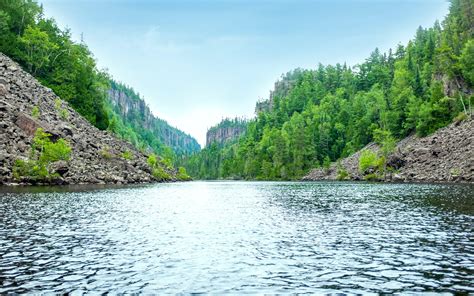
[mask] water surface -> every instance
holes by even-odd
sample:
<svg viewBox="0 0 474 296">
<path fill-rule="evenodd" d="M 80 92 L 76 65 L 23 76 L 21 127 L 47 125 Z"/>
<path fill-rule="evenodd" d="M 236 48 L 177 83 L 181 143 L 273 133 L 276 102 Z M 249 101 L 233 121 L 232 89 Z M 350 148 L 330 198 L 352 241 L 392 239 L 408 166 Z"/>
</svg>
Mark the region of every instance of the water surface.
<svg viewBox="0 0 474 296">
<path fill-rule="evenodd" d="M 21 292 L 157 292 L 263 293 L 268 292 L 397 292 L 401 291 L 474 292 L 474 185 L 418 185 L 396 184 L 254 182 L 191 182 L 114 188 L 66 187 L 52 188 L 0 189 L 0 293 Z"/>
</svg>

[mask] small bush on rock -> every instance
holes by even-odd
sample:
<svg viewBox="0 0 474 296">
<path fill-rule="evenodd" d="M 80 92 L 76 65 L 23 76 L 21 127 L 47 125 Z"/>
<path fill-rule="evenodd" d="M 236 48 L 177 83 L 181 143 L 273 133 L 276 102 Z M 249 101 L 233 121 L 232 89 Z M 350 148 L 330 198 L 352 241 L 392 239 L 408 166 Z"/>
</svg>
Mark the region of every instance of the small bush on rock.
<svg viewBox="0 0 474 296">
<path fill-rule="evenodd" d="M 346 169 L 342 168 L 340 168 L 339 170 L 338 168 L 337 175 L 336 179 L 341 181 L 343 180 L 347 180 L 349 176 L 349 175 Z"/>
<path fill-rule="evenodd" d="M 183 181 L 188 181 L 192 179 L 187 173 L 186 169 L 183 167 L 179 167 L 178 170 L 177 179 Z"/>
<path fill-rule="evenodd" d="M 364 174 L 368 172 L 370 169 L 374 170 L 378 169 L 379 161 L 379 160 L 376 153 L 369 150 L 363 150 L 359 159 L 359 171 Z"/>
<path fill-rule="evenodd" d="M 172 177 L 164 170 L 162 162 L 159 161 L 156 155 L 152 154 L 148 157 L 147 162 L 150 167 L 152 171 L 152 176 L 159 181 L 165 181 L 172 180 Z"/>
<path fill-rule="evenodd" d="M 129 160 L 133 159 L 133 153 L 132 155 L 131 151 L 127 150 L 121 153 L 121 157 L 124 159 Z"/>
<path fill-rule="evenodd" d="M 32 113 L 31 114 L 33 118 L 38 119 L 40 116 L 40 111 L 38 106 L 34 106 L 32 110 Z"/>
<path fill-rule="evenodd" d="M 71 149 L 70 145 L 63 139 L 60 139 L 53 143 L 50 138 L 50 134 L 43 131 L 40 127 L 36 132 L 34 136 L 29 159 L 25 160 L 20 159 L 16 160 L 13 169 L 13 174 L 14 178 L 19 179 L 23 177 L 27 177 L 35 181 L 47 180 L 58 175 L 50 171 L 50 165 L 55 162 L 62 160 L 66 161 L 70 159 Z"/>
<path fill-rule="evenodd" d="M 468 119 L 468 115 L 466 113 L 462 112 L 460 112 L 453 120 L 453 122 L 458 123 L 463 121 L 467 119 Z"/>
<path fill-rule="evenodd" d="M 55 101 L 55 110 L 58 112 L 61 119 L 66 120 L 69 118 L 69 113 L 67 109 L 62 107 L 62 100 L 58 98 Z"/>
<path fill-rule="evenodd" d="M 364 180 L 369 181 L 376 181 L 380 180 L 380 179 L 379 175 L 375 173 L 370 173 L 372 174 L 368 174 L 364 176 Z"/>
<path fill-rule="evenodd" d="M 99 153 L 103 158 L 109 160 L 113 158 L 113 154 L 110 152 L 109 148 L 104 148 L 100 150 Z"/>
</svg>

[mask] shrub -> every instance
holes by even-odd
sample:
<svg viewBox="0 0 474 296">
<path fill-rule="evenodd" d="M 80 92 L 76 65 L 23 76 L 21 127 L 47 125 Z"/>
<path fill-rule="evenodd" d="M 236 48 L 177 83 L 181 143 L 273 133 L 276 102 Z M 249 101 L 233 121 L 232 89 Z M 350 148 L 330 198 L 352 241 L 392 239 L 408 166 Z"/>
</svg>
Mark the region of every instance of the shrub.
<svg viewBox="0 0 474 296">
<path fill-rule="evenodd" d="M 460 175 L 461 174 L 461 170 L 458 168 L 452 168 L 450 171 L 451 176 L 456 177 Z"/>
<path fill-rule="evenodd" d="M 70 159 L 71 149 L 69 145 L 63 138 L 53 143 L 50 138 L 51 134 L 44 132 L 42 128 L 38 128 L 33 139 L 29 160 L 23 160 L 19 159 L 15 161 L 13 169 L 13 175 L 16 179 L 20 179 L 22 177 L 28 177 L 34 180 L 45 180 L 58 175 L 50 173 L 49 168 L 51 163 L 61 160 L 65 160 L 66 161 Z"/>
<path fill-rule="evenodd" d="M 147 161 L 148 165 L 152 168 L 154 168 L 158 163 L 156 155 L 152 154 L 148 157 Z"/>
<path fill-rule="evenodd" d="M 191 180 L 191 178 L 187 173 L 186 169 L 183 167 L 179 167 L 178 170 L 177 179 L 179 180 L 186 181 Z"/>
<path fill-rule="evenodd" d="M 58 98 L 55 101 L 55 110 L 58 112 L 61 119 L 66 120 L 69 118 L 69 113 L 67 109 L 62 107 L 62 100 Z"/>
<path fill-rule="evenodd" d="M 29 177 L 34 180 L 48 179 L 49 173 L 45 165 L 43 165 L 33 160 L 27 160 L 17 159 L 14 164 L 13 171 L 13 176 L 15 179 L 19 179 L 22 177 Z"/>
<path fill-rule="evenodd" d="M 133 159 L 133 153 L 132 155 L 131 151 L 127 150 L 121 153 L 121 157 L 124 159 L 129 160 Z"/>
<path fill-rule="evenodd" d="M 157 156 L 153 154 L 152 154 L 148 157 L 147 162 L 148 164 L 152 170 L 152 175 L 159 181 L 165 181 L 172 180 L 172 177 L 166 172 L 162 166 L 162 163 L 158 161 Z"/>
<path fill-rule="evenodd" d="M 330 160 L 329 156 L 326 155 L 326 156 L 323 161 L 323 166 L 324 170 L 327 170 L 325 171 L 329 170 L 331 164 L 331 160 Z"/>
<path fill-rule="evenodd" d="M 32 110 L 32 113 L 31 114 L 33 118 L 38 119 L 40 115 L 40 111 L 38 106 L 34 106 Z"/>
<path fill-rule="evenodd" d="M 465 120 L 469 117 L 468 116 L 466 113 L 462 112 L 460 112 L 453 120 L 453 122 L 457 123 Z"/>
<path fill-rule="evenodd" d="M 363 150 L 359 159 L 359 171 L 364 174 L 368 172 L 369 169 L 377 169 L 379 165 L 379 160 L 375 152 L 373 152 L 369 150 Z"/>
<path fill-rule="evenodd" d="M 380 180 L 380 179 L 379 175 L 375 173 L 370 173 L 372 174 L 368 174 L 364 176 L 364 180 L 369 181 L 376 181 Z"/>
<path fill-rule="evenodd" d="M 170 175 L 160 166 L 159 165 L 152 169 L 152 175 L 159 181 L 167 181 L 172 179 Z"/>
<path fill-rule="evenodd" d="M 349 174 L 345 168 L 339 168 L 337 172 L 337 176 L 336 179 L 339 180 L 344 180 L 348 179 L 349 175 Z"/>
<path fill-rule="evenodd" d="M 60 98 L 56 98 L 54 103 L 56 111 L 59 111 L 62 107 L 62 100 Z"/>
<path fill-rule="evenodd" d="M 103 158 L 108 160 L 112 158 L 113 156 L 113 155 L 109 150 L 109 148 L 104 148 L 100 150 L 99 153 Z"/>
<path fill-rule="evenodd" d="M 63 110 L 62 108 L 59 112 L 61 119 L 66 120 L 69 118 L 69 114 L 68 110 L 63 108 Z"/>
</svg>

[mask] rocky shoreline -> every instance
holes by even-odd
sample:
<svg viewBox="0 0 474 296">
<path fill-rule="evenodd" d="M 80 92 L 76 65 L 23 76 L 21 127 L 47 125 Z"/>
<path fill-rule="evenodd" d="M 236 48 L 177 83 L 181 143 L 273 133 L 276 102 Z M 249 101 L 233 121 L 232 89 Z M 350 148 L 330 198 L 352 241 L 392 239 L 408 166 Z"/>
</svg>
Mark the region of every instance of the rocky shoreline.
<svg viewBox="0 0 474 296">
<path fill-rule="evenodd" d="M 59 100 L 52 90 L 41 85 L 34 77 L 22 70 L 20 66 L 0 52 L 0 185 L 61 184 L 118 184 L 145 183 L 159 181 L 152 173 L 152 169 L 147 162 L 148 154 L 138 150 L 131 144 L 117 138 L 112 134 L 106 131 L 101 131 L 92 125 L 65 102 Z M 26 176 L 19 178 L 13 177 L 13 169 L 15 162 L 19 159 L 28 159 L 33 138 L 38 127 L 51 135 L 52 140 L 62 138 L 72 147 L 70 161 L 59 161 L 50 165 L 55 177 L 49 180 L 34 180 Z M 171 177 L 171 181 L 176 180 L 177 171 L 163 166 L 163 170 Z"/>
<path fill-rule="evenodd" d="M 392 169 L 383 177 L 382 181 L 393 182 L 451 183 L 474 183 L 474 119 L 466 119 L 466 120 L 454 123 L 437 131 L 428 137 L 419 138 L 415 134 L 399 141 L 394 151 L 387 159 L 387 166 Z M 371 143 L 359 151 L 337 163 L 333 163 L 328 169 L 314 169 L 301 180 L 307 181 L 326 180 L 341 180 L 340 171 L 344 170 L 347 174 L 346 180 L 364 180 L 359 170 L 359 159 L 363 150 L 379 151 L 379 145 Z"/>
</svg>

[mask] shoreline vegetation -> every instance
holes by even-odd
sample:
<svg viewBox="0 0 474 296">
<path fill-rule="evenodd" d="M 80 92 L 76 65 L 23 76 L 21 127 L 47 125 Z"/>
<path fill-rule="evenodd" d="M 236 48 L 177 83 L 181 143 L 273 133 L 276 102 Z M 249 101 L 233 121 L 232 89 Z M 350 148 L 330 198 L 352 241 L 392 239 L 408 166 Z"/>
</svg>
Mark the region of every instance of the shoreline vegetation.
<svg viewBox="0 0 474 296">
<path fill-rule="evenodd" d="M 124 104 L 147 105 L 134 90 L 112 80 L 107 73 L 98 70 L 92 54 L 83 42 L 73 42 L 69 31 L 60 29 L 53 19 L 45 17 L 41 6 L 34 0 L 5 1 L 0 8 L 1 23 L 0 48 L 0 184 L 125 184 L 199 179 L 276 180 L 354 180 L 408 182 L 473 182 L 473 160 L 474 50 L 474 3 L 469 0 L 451 0 L 449 13 L 441 23 L 436 21 L 431 28 L 418 27 L 414 38 L 405 45 L 398 45 L 384 54 L 376 48 L 363 63 L 352 66 L 346 64 L 320 65 L 315 69 L 296 69 L 285 74 L 276 83 L 268 99 L 256 103 L 256 117 L 250 120 L 228 119 L 208 130 L 206 147 L 198 152 L 199 147 L 193 138 L 178 130 L 171 132 L 182 140 L 165 146 L 165 139 L 151 130 L 158 125 L 167 126 L 165 122 L 148 114 L 122 114 L 128 105 L 111 108 L 111 104 L 121 104 L 124 94 L 128 94 Z M 107 92 L 113 94 L 114 101 L 108 102 Z"/>
<path fill-rule="evenodd" d="M 296 69 L 285 74 L 276 83 L 268 99 L 256 102 L 256 117 L 247 122 L 244 132 L 232 130 L 231 120 L 227 120 L 223 134 L 237 134 L 235 138 L 211 142 L 199 153 L 189 156 L 181 163 L 193 177 L 200 179 L 311 180 L 329 178 L 333 179 L 421 181 L 473 182 L 473 156 L 472 117 L 474 102 L 474 2 L 467 0 L 451 0 L 448 14 L 442 22 L 436 21 L 431 28 L 418 27 L 413 38 L 405 45 L 400 44 L 384 53 L 376 48 L 363 63 L 352 66 L 346 64 L 320 65 L 315 69 Z M 352 159 L 362 150 L 362 154 L 348 167 L 340 166 L 347 158 Z M 408 142 L 416 146 L 416 152 L 403 144 Z M 218 135 L 219 124 L 209 130 Z M 369 145 L 377 147 L 377 151 L 363 149 Z M 451 126 L 437 139 L 437 132 Z M 466 127 L 461 132 L 457 126 Z M 398 151 L 403 145 L 404 151 Z M 424 173 L 431 170 L 431 175 Z"/>
</svg>

